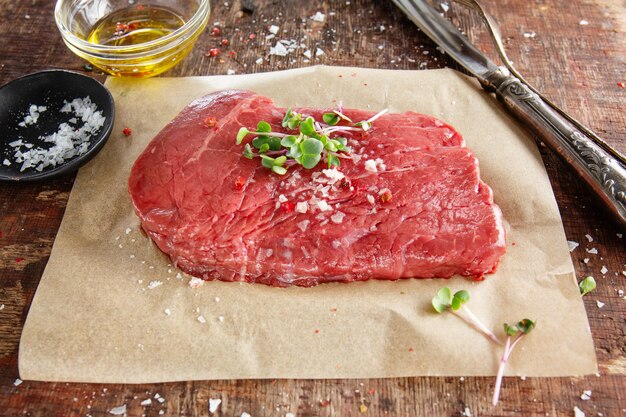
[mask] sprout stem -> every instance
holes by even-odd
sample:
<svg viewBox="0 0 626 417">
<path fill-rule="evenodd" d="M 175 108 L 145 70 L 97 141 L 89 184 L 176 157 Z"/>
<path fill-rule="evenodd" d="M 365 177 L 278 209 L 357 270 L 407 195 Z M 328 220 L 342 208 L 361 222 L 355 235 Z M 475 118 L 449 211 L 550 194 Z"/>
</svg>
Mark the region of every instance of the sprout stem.
<svg viewBox="0 0 626 417">
<path fill-rule="evenodd" d="M 367 122 L 371 123 L 383 115 L 388 112 L 388 109 L 384 109 L 369 119 L 368 118 Z"/>
<path fill-rule="evenodd" d="M 449 309 L 451 312 L 482 333 L 488 338 L 495 343 L 502 346 L 502 342 L 496 337 L 494 333 L 489 330 L 464 304 L 461 308 L 465 314 Z"/>
<path fill-rule="evenodd" d="M 276 156 L 280 156 L 284 155 L 289 151 L 286 149 L 281 149 L 283 150 L 273 151 L 268 151 L 264 153 L 264 155 L 272 157 Z"/>
<path fill-rule="evenodd" d="M 494 392 L 492 400 L 492 405 L 495 406 L 497 405 L 499 398 L 502 381 L 504 371 L 508 357 L 510 353 L 511 345 L 511 338 L 509 335 L 506 340 L 503 354 L 501 358 L 500 363 L 498 370 Z"/>
<path fill-rule="evenodd" d="M 492 401 L 492 405 L 496 406 L 498 402 L 501 388 L 504 370 L 506 366 L 508 359 L 516 345 L 521 340 L 525 333 L 520 333 L 511 343 L 511 336 L 507 337 L 505 345 L 503 354 L 501 358 L 496 380 Z"/>
</svg>

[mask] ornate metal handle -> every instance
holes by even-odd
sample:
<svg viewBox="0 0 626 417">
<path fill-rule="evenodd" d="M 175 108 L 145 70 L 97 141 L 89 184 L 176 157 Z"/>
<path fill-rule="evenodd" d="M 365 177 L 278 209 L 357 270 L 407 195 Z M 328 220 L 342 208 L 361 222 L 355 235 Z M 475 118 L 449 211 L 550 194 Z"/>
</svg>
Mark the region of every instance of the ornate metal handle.
<svg viewBox="0 0 626 417">
<path fill-rule="evenodd" d="M 541 138 L 544 143 L 552 149 L 570 165 L 601 199 L 601 200 L 626 228 L 626 169 L 618 160 L 599 146 L 590 138 L 557 113 L 536 94 L 517 78 L 510 75 L 506 69 L 500 69 L 489 74 L 483 83 L 483 87 L 489 91 L 495 92 L 497 97 L 508 107 L 515 116 L 523 122 Z"/>
</svg>

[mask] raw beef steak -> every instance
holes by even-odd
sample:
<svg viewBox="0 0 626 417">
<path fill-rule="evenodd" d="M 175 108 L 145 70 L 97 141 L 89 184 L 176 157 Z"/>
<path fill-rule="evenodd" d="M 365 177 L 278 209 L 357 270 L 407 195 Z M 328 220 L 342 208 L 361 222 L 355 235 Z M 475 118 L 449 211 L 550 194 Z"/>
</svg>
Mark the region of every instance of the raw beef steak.
<svg viewBox="0 0 626 417">
<path fill-rule="evenodd" d="M 506 248 L 500 209 L 494 204 L 491 189 L 480 180 L 477 159 L 454 129 L 435 118 L 410 112 L 384 115 L 375 121 L 370 131 L 347 137 L 354 158 L 342 160 L 340 168 L 328 170 L 322 163 L 310 171 L 296 165 L 282 177 L 261 166 L 258 158 L 251 160 L 242 157 L 243 145 L 236 145 L 235 138 L 241 126 L 254 129 L 260 119 L 270 122 L 273 131 L 285 132 L 281 125 L 286 109 L 275 107 L 270 99 L 247 91 L 222 91 L 198 99 L 187 107 L 156 136 L 134 164 L 129 181 L 130 194 L 144 230 L 181 270 L 206 280 L 245 281 L 278 286 L 309 286 L 332 281 L 346 282 L 377 279 L 449 277 L 456 274 L 478 278 L 495 271 Z M 358 110 L 343 110 L 354 121 L 367 120 L 374 113 Z M 320 121 L 324 111 L 316 109 L 293 109 Z M 216 125 L 207 127 L 207 118 L 215 118 Z"/>
</svg>

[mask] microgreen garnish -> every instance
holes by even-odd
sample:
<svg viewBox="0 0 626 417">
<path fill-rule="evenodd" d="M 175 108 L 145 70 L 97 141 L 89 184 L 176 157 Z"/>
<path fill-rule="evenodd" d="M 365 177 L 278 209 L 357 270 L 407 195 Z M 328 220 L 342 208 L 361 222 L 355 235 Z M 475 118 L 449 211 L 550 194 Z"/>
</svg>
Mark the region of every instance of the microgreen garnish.
<svg viewBox="0 0 626 417">
<path fill-rule="evenodd" d="M 305 116 L 290 109 L 286 112 L 281 124 L 283 128 L 298 132 L 286 133 L 273 132 L 270 123 L 261 120 L 254 131 L 242 126 L 236 135 L 236 142 L 239 146 L 249 134 L 254 136 L 251 142 L 244 145 L 243 156 L 248 159 L 261 158 L 262 165 L 277 174 L 284 175 L 291 166 L 298 164 L 307 169 L 312 169 L 321 161 L 325 162 L 330 169 L 333 165 L 339 167 L 341 158 L 350 158 L 351 149 L 346 138 L 339 135 L 351 132 L 366 132 L 372 128 L 372 122 L 385 113 L 386 109 L 367 120 L 356 123 L 342 113 L 341 104 L 339 109 L 322 115 L 322 122 L 316 121 L 312 116 Z"/>
<path fill-rule="evenodd" d="M 453 294 L 448 287 L 443 287 L 437 293 L 431 302 L 436 312 L 442 314 L 445 310 L 449 311 L 466 322 L 486 336 L 493 342 L 502 346 L 502 342 L 487 328 L 478 319 L 465 305 L 470 299 L 469 293 L 465 290 L 460 290 Z M 505 366 L 512 351 L 519 341 L 535 327 L 535 322 L 529 319 L 523 319 L 514 325 L 504 324 L 504 331 L 507 336 L 497 375 L 495 388 L 492 402 L 494 406 L 497 405 Z"/>
<path fill-rule="evenodd" d="M 517 343 L 535 327 L 535 322 L 529 319 L 524 319 L 512 326 L 504 322 L 504 330 L 507 336 L 504 351 L 500 361 L 492 402 L 495 407 L 498 403 L 504 370 L 509 357 Z"/>
<path fill-rule="evenodd" d="M 464 304 L 468 302 L 470 298 L 469 293 L 465 290 L 458 291 L 453 296 L 449 287 L 443 287 L 438 291 L 436 295 L 432 300 L 432 305 L 436 312 L 440 314 L 447 310 L 463 320 L 470 325 L 482 333 L 492 341 L 498 344 L 501 344 L 500 340 L 496 337 L 494 333 L 489 330 Z"/>
<path fill-rule="evenodd" d="M 591 276 L 588 276 L 579 283 L 579 289 L 582 296 L 583 296 L 592 291 L 596 288 L 596 283 L 595 279 Z"/>
</svg>

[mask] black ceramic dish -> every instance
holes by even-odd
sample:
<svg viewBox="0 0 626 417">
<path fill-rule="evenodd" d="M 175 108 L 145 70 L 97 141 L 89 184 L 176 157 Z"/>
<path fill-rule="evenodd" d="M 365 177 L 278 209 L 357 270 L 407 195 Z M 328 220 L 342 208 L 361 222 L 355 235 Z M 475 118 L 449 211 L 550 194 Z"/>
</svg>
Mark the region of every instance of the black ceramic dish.
<svg viewBox="0 0 626 417">
<path fill-rule="evenodd" d="M 17 79 L 0 88 L 0 180 L 9 181 L 35 181 L 49 179 L 73 172 L 93 158 L 105 144 L 111 133 L 114 120 L 114 101 L 108 90 L 100 83 L 92 78 L 77 73 L 60 70 L 51 70 L 31 74 Z M 48 149 L 51 145 L 38 138 L 57 132 L 60 122 L 66 122 L 70 116 L 59 112 L 65 101 L 70 102 L 77 98 L 83 98 L 88 96 L 106 118 L 104 125 L 91 139 L 87 152 L 54 167 L 46 167 L 40 172 L 30 168 L 20 172 L 22 164 L 14 162 L 13 156 L 15 149 L 8 144 L 20 138 L 25 141 Z M 47 107 L 46 111 L 41 113 L 37 123 L 22 128 L 18 125 L 24 118 L 32 104 Z M 6 159 L 12 162 L 8 167 L 2 163 Z"/>
</svg>

